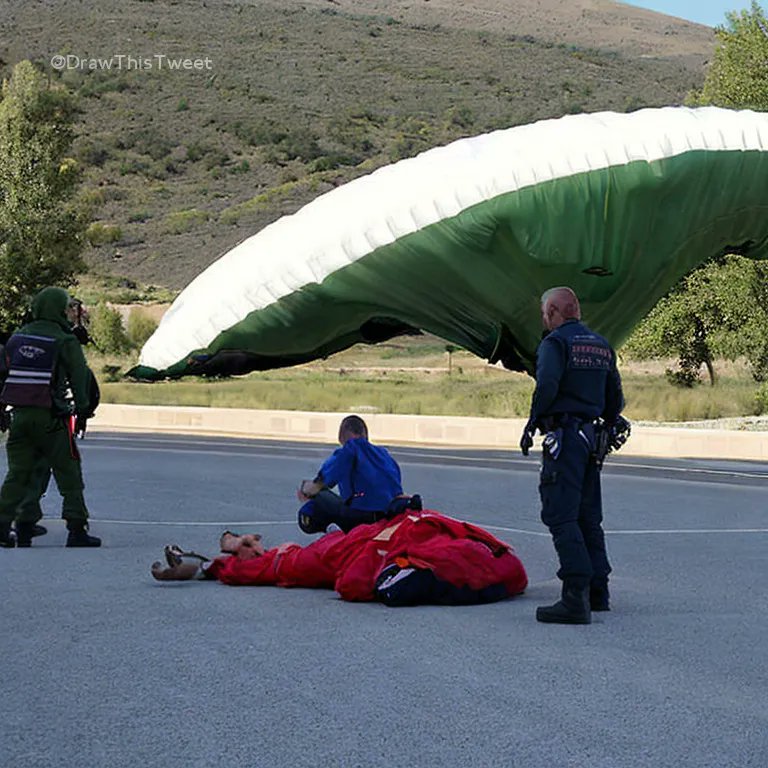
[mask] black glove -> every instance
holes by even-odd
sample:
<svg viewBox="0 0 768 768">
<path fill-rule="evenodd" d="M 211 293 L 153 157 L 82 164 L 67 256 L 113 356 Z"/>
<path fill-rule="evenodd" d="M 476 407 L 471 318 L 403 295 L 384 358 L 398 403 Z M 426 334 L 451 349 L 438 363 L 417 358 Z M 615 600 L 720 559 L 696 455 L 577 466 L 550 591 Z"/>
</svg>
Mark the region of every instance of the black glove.
<svg viewBox="0 0 768 768">
<path fill-rule="evenodd" d="M 525 427 L 521 436 L 520 445 L 521 450 L 524 456 L 528 456 L 530 448 L 534 445 L 533 437 L 535 433 L 535 427 L 528 422 Z"/>
<path fill-rule="evenodd" d="M 82 325 L 77 325 L 72 328 L 73 335 L 74 334 L 80 343 L 80 344 L 84 346 L 92 342 L 91 338 L 86 327 Z"/>
<path fill-rule="evenodd" d="M 631 423 L 622 416 L 618 416 L 610 431 L 610 444 L 611 450 L 618 451 L 627 441 L 631 434 Z"/>
<path fill-rule="evenodd" d="M 11 412 L 4 406 L 0 406 L 0 432 L 6 432 L 10 428 Z"/>
<path fill-rule="evenodd" d="M 82 414 L 78 414 L 75 420 L 74 433 L 79 439 L 83 439 L 85 436 L 87 428 L 87 416 Z"/>
</svg>

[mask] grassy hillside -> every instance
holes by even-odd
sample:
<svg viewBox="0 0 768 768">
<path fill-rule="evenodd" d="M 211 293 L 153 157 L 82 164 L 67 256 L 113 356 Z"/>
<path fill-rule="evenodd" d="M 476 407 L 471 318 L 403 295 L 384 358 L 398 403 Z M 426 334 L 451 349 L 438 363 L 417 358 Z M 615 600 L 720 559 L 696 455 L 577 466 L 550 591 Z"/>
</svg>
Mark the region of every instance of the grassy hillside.
<svg viewBox="0 0 768 768">
<path fill-rule="evenodd" d="M 456 138 L 568 113 L 680 103 L 689 89 L 700 84 L 710 32 L 703 28 L 607 2 L 521 2 L 515 15 L 502 0 L 478 0 L 469 6 L 439 1 L 416 13 L 407 3 L 312 1 L 196 2 L 116 0 L 97 2 L 0 2 L 0 68 L 4 75 L 19 58 L 31 58 L 78 92 L 82 110 L 75 151 L 85 170 L 85 195 L 95 212 L 87 258 L 95 273 L 178 289 L 229 248 L 282 215 L 291 213 L 324 191 L 375 168 Z M 200 69 L 171 69 L 155 56 L 201 60 Z M 49 63 L 53 54 L 76 56 L 81 67 L 54 71 Z M 112 61 L 108 70 L 92 60 Z"/>
</svg>

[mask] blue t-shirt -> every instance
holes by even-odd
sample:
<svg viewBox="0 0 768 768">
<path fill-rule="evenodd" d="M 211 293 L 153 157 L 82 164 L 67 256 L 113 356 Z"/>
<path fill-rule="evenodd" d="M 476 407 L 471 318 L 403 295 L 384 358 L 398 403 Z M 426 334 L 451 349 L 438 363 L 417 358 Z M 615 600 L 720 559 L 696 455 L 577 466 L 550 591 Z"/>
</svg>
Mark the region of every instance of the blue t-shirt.
<svg viewBox="0 0 768 768">
<path fill-rule="evenodd" d="M 370 443 L 366 438 L 358 437 L 348 441 L 334 452 L 322 465 L 319 473 L 325 485 L 331 488 L 337 485 L 339 494 L 352 508 L 365 511 L 385 511 L 393 498 L 402 493 L 400 467 L 385 448 Z"/>
</svg>

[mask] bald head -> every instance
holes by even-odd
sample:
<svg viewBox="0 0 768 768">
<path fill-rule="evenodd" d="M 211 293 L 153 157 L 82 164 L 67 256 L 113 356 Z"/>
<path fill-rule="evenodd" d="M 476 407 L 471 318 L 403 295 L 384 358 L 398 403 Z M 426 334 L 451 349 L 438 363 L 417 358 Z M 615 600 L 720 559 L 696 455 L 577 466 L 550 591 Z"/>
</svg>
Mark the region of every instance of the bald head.
<svg viewBox="0 0 768 768">
<path fill-rule="evenodd" d="M 551 331 L 558 327 L 568 320 L 581 320 L 581 312 L 578 298 L 571 288 L 563 286 L 549 289 L 541 296 L 541 304 L 542 322 L 547 331 Z"/>
</svg>

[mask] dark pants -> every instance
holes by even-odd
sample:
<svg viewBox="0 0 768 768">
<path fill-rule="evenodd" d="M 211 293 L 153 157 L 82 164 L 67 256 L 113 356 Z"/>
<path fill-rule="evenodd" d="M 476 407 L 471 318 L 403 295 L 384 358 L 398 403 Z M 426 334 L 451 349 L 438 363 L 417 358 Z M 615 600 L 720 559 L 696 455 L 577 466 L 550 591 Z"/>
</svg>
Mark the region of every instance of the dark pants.
<svg viewBox="0 0 768 768">
<path fill-rule="evenodd" d="M 328 489 L 323 489 L 312 500 L 318 513 L 319 519 L 338 525 L 341 530 L 348 532 L 357 525 L 374 523 L 386 515 L 383 511 L 365 511 L 356 509 L 346 504 L 342 498 Z"/>
<path fill-rule="evenodd" d="M 47 459 L 42 458 L 37 464 L 33 471 L 30 485 L 24 500 L 17 511 L 16 519 L 18 523 L 37 524 L 43 517 L 43 511 L 40 503 L 41 499 L 46 493 L 50 482 L 51 472 Z"/>
<path fill-rule="evenodd" d="M 41 468 L 44 462 L 51 468 L 62 499 L 62 515 L 70 529 L 83 527 L 88 517 L 83 492 L 84 487 L 80 458 L 64 419 L 52 417 L 48 409 L 25 407 L 14 409 L 7 443 L 8 471 L 0 493 L 0 523 L 11 523 L 17 516 L 25 522 L 31 522 L 31 516 L 24 519 L 18 514 L 31 493 L 39 491 L 42 481 Z"/>
<path fill-rule="evenodd" d="M 602 524 L 602 509 L 600 475 L 593 457 L 591 445 L 579 434 L 579 425 L 574 422 L 563 427 L 561 449 L 557 459 L 553 459 L 548 451 L 544 450 L 539 489 L 542 503 L 541 521 L 549 528 L 560 563 L 557 576 L 562 580 L 571 579 L 590 582 L 595 586 L 605 585 L 611 569 L 608 561 Z"/>
</svg>

